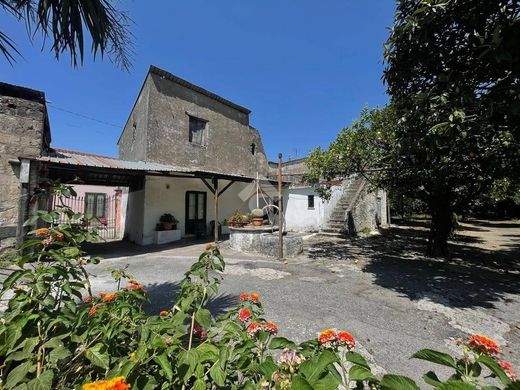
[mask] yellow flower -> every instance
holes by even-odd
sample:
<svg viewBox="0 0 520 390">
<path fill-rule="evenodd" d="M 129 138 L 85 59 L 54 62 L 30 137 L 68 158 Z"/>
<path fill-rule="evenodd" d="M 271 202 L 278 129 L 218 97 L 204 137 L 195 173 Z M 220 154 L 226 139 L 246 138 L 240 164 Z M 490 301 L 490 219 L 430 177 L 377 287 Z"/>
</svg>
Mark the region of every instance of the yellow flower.
<svg viewBox="0 0 520 390">
<path fill-rule="evenodd" d="M 138 358 L 137 360 L 137 356 L 136 351 L 135 351 L 131 353 L 129 357 L 131 361 L 136 362 L 137 362 Z"/>
<path fill-rule="evenodd" d="M 124 377 L 120 376 L 112 379 L 106 380 L 97 381 L 89 383 L 83 385 L 82 390 L 130 390 L 130 385 L 124 382 Z"/>
</svg>

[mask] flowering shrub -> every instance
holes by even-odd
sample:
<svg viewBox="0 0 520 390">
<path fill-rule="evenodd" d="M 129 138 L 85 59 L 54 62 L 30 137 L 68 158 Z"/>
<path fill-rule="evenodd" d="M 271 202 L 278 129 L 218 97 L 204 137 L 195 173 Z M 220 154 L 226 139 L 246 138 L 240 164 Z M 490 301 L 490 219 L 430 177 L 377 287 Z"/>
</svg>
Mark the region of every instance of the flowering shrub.
<svg viewBox="0 0 520 390">
<path fill-rule="evenodd" d="M 145 315 L 142 305 L 147 300 L 145 287 L 124 269 L 112 270 L 114 290 L 93 295 L 85 265 L 97 262 L 98 258 L 90 258 L 81 250 L 80 243 L 95 238 L 95 234 L 72 222 L 79 216 L 64 208 L 51 212 L 39 212 L 37 217 L 50 225 L 30 233 L 31 238 L 21 247 L 17 262 L 18 268 L 4 282 L 0 295 L 9 297 L 8 306 L 0 321 L 0 389 L 81 389 L 85 390 L 172 389 L 336 389 L 341 386 L 348 387 L 382 389 L 419 389 L 412 379 L 396 375 L 375 376 L 364 358 L 355 351 L 356 341 L 351 333 L 327 328 L 314 339 L 298 344 L 278 335 L 278 325 L 266 319 L 259 293 L 241 293 L 239 305 L 215 318 L 207 308 L 208 301 L 217 294 L 225 264 L 217 246 L 210 244 L 186 273 L 180 285 L 181 289 L 174 305 L 151 316 Z M 476 335 L 463 344 L 463 358 L 458 360 L 446 354 L 430 350 L 420 350 L 413 357 L 450 367 L 455 373 L 444 382 L 432 372 L 425 374 L 424 379 L 427 384 L 440 389 L 465 389 L 484 388 L 484 375 L 495 376 L 506 389 L 519 389 L 515 373 L 510 363 L 498 360 L 500 348 L 490 339 Z M 70 223 L 54 226 L 57 212 L 70 216 Z M 50 189 L 61 196 L 70 194 L 64 185 Z"/>
</svg>

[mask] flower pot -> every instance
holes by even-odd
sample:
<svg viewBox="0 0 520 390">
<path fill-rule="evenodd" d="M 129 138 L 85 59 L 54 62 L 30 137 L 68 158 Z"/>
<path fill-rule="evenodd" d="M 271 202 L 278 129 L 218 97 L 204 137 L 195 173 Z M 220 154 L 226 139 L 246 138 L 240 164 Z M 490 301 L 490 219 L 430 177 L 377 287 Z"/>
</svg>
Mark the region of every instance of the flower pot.
<svg viewBox="0 0 520 390">
<path fill-rule="evenodd" d="M 161 222 L 162 226 L 164 230 L 172 230 L 173 228 L 173 223 L 169 222 Z"/>
<path fill-rule="evenodd" d="M 263 218 L 261 217 L 254 217 L 256 218 L 252 218 L 252 224 L 255 226 L 262 226 L 263 224 Z"/>
</svg>

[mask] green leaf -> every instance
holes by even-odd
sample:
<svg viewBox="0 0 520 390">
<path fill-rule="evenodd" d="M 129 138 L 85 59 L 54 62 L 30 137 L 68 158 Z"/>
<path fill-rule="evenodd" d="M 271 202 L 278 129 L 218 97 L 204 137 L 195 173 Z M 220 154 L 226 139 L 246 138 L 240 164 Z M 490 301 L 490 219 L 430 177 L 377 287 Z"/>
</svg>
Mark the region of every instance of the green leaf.
<svg viewBox="0 0 520 390">
<path fill-rule="evenodd" d="M 88 360 L 94 365 L 105 369 L 109 369 L 110 358 L 108 354 L 99 352 L 104 346 L 100 342 L 93 347 L 86 350 L 85 355 Z"/>
<path fill-rule="evenodd" d="M 423 349 L 413 354 L 412 358 L 422 359 L 434 363 L 450 367 L 456 369 L 457 367 L 455 360 L 448 354 L 429 349 Z"/>
<path fill-rule="evenodd" d="M 157 362 L 164 372 L 169 381 L 171 381 L 173 377 L 173 370 L 168 356 L 166 352 L 163 352 L 163 353 L 159 355 L 154 358 L 155 362 Z"/>
<path fill-rule="evenodd" d="M 27 390 L 47 390 L 53 388 L 52 384 L 54 376 L 54 375 L 53 371 L 49 370 L 45 370 L 47 371 L 42 372 L 40 376 L 39 377 L 34 379 L 27 383 Z"/>
<path fill-rule="evenodd" d="M 430 371 L 428 372 L 422 376 L 423 380 L 428 384 L 434 386 L 434 387 L 440 384 L 441 382 L 437 376 L 433 371 Z"/>
<path fill-rule="evenodd" d="M 7 377 L 6 384 L 5 382 L 5 387 L 9 389 L 14 387 L 21 382 L 26 379 L 27 374 L 33 371 L 34 367 L 31 361 L 26 361 L 12 370 Z"/>
<path fill-rule="evenodd" d="M 215 364 L 211 367 L 211 368 L 209 372 L 210 376 L 213 380 L 218 386 L 224 386 L 226 377 L 226 373 L 225 372 L 219 365 Z"/>
<path fill-rule="evenodd" d="M 204 380 L 199 378 L 194 383 L 192 389 L 195 390 L 206 390 L 206 385 Z"/>
<path fill-rule="evenodd" d="M 474 390 L 478 389 L 475 386 L 465 383 L 461 381 L 450 380 L 445 383 L 442 383 L 437 386 L 436 389 L 441 390 Z"/>
<path fill-rule="evenodd" d="M 300 369 L 301 371 L 309 381 L 312 381 L 313 379 L 321 376 L 329 364 L 335 363 L 339 361 L 338 356 L 333 352 L 326 350 L 321 353 L 318 357 L 317 361 L 306 361 L 301 365 Z M 309 363 L 308 366 L 304 367 L 305 363 Z"/>
<path fill-rule="evenodd" d="M 405 376 L 393 375 L 389 374 L 384 376 L 381 381 L 380 384 L 382 390 L 419 390 L 419 388 L 415 382 L 411 379 Z"/>
<path fill-rule="evenodd" d="M 293 378 L 291 390 L 314 390 L 314 388 L 310 385 L 308 381 L 300 375 L 298 375 Z"/>
<path fill-rule="evenodd" d="M 370 370 L 362 366 L 355 365 L 350 368 L 349 373 L 349 379 L 353 381 L 365 381 L 370 380 L 375 378 L 371 371 Z"/>
<path fill-rule="evenodd" d="M 498 377 L 498 379 L 503 383 L 501 384 L 507 385 L 511 383 L 511 381 L 507 376 L 503 368 L 499 366 L 499 365 L 494 359 L 490 357 L 485 355 L 480 355 L 476 360 L 486 366 L 492 373 Z"/>
<path fill-rule="evenodd" d="M 269 345 L 270 350 L 271 349 L 282 349 L 286 348 L 295 349 L 297 347 L 295 343 L 283 337 L 274 337 L 271 341 Z"/>
<path fill-rule="evenodd" d="M 195 314 L 195 319 L 199 325 L 203 328 L 208 329 L 211 325 L 212 317 L 210 311 L 206 309 L 199 309 Z"/>
<path fill-rule="evenodd" d="M 263 374 L 264 377 L 270 380 L 273 374 L 277 369 L 278 368 L 276 364 L 274 362 L 272 358 L 273 357 L 268 357 L 267 359 L 258 366 L 259 371 Z"/>
<path fill-rule="evenodd" d="M 504 390 L 520 390 L 520 381 L 515 381 L 506 386 Z"/>
<path fill-rule="evenodd" d="M 357 365 L 361 366 L 369 370 L 370 370 L 370 367 L 364 357 L 358 353 L 350 351 L 345 354 L 345 359 L 350 362 Z"/>
</svg>

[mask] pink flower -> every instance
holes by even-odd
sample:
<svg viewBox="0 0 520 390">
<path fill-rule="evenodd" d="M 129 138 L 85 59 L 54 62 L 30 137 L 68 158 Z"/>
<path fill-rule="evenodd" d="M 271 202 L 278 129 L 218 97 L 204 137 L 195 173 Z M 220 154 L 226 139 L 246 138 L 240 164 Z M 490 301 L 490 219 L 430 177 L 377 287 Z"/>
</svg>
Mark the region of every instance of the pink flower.
<svg viewBox="0 0 520 390">
<path fill-rule="evenodd" d="M 241 322 L 242 321 L 244 323 L 248 322 L 250 320 L 251 316 L 251 312 L 249 309 L 245 308 L 246 309 L 243 309 L 239 312 L 239 316 L 238 316 Z"/>
</svg>

